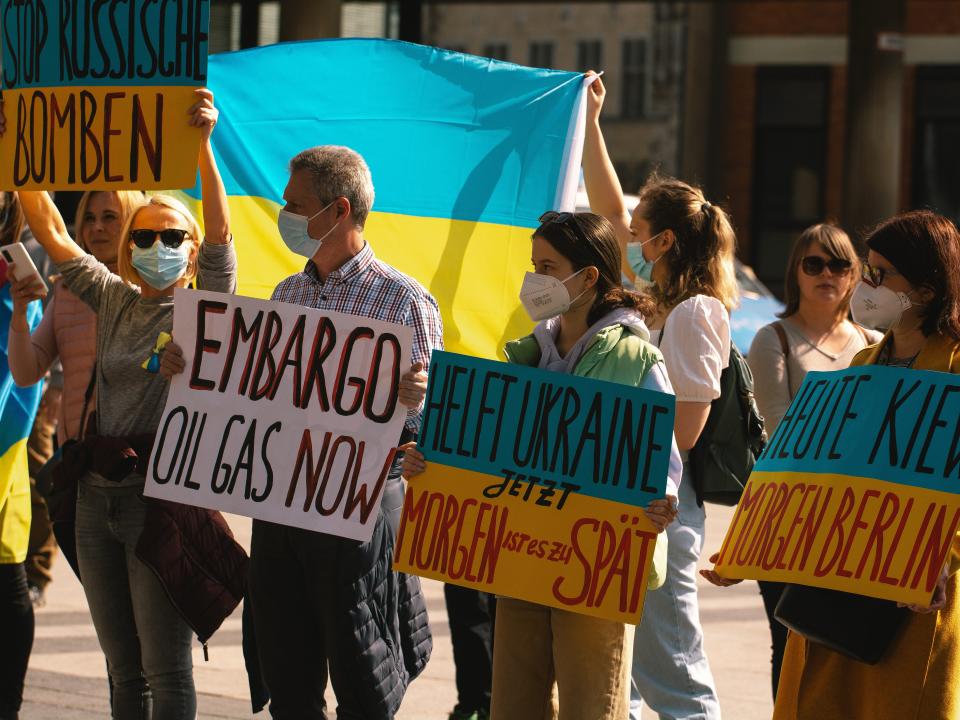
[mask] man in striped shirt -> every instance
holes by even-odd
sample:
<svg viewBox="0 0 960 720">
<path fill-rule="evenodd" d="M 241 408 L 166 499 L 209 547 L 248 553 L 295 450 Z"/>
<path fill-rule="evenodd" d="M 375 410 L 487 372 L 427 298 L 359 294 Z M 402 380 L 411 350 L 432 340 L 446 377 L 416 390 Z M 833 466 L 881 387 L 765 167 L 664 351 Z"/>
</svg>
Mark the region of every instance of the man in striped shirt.
<svg viewBox="0 0 960 720">
<path fill-rule="evenodd" d="M 345 719 L 393 716 L 408 682 L 425 664 L 432 646 L 418 579 L 392 574 L 392 541 L 377 546 L 254 519 L 250 561 L 249 590 L 260 664 L 271 699 L 270 713 L 274 719 L 314 720 L 326 717 L 324 697 L 328 671 L 338 700 L 337 717 Z M 443 347 L 441 316 L 435 299 L 416 281 L 377 259 L 362 233 L 375 193 L 369 170 L 361 155 L 342 146 L 320 146 L 301 152 L 290 161 L 290 177 L 284 193 L 285 206 L 277 222 L 287 248 L 307 259 L 304 270 L 281 281 L 270 299 L 406 325 L 413 329 L 411 368 L 401 379 L 398 401 L 409 408 L 399 445 L 413 439 L 418 431 L 431 351 Z M 404 496 L 398 459 L 384 487 L 380 510 L 390 536 L 395 537 Z M 169 376 L 183 370 L 182 352 L 170 343 L 163 358 L 161 372 Z"/>
<path fill-rule="evenodd" d="M 292 251 L 308 258 L 304 270 L 282 281 L 272 294 L 272 300 L 361 316 L 409 326 L 413 331 L 412 367 L 401 382 L 399 401 L 409 408 L 401 443 L 413 438 L 418 430 L 426 382 L 425 370 L 433 349 L 443 348 L 441 317 L 436 301 L 418 282 L 377 259 L 362 233 L 375 194 L 369 169 L 360 155 L 346 147 L 322 146 L 303 151 L 292 160 L 279 223 L 282 239 Z M 274 718 L 323 718 L 323 694 L 327 664 L 338 702 L 338 717 L 359 718 L 368 716 L 369 688 L 397 683 L 385 677 L 357 678 L 348 654 L 356 650 L 371 652 L 357 627 L 353 627 L 357 648 L 342 647 L 343 626 L 356 623 L 354 608 L 344 608 L 337 566 L 355 556 L 357 543 L 320 533 L 255 521 L 251 553 L 250 594 L 265 680 L 272 697 L 271 713 Z M 404 495 L 397 465 L 384 488 L 381 511 L 395 537 Z M 387 628 L 396 627 L 397 599 L 388 597 L 378 610 Z M 378 602 L 373 598 L 355 597 L 356 606 Z M 374 559 L 389 572 L 390 556 Z M 387 705 L 400 700 L 383 697 Z"/>
</svg>

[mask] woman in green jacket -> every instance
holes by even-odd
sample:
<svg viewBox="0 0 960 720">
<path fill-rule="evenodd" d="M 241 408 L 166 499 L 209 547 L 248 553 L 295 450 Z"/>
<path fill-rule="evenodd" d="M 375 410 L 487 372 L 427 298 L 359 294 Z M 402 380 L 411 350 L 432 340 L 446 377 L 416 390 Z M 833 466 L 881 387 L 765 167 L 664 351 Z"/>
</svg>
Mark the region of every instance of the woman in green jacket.
<svg viewBox="0 0 960 720">
<path fill-rule="evenodd" d="M 598 379 L 669 393 L 673 393 L 660 353 L 651 343 L 642 313 L 650 310 L 648 298 L 624 289 L 620 280 L 621 254 L 611 223 L 596 214 L 547 212 L 532 237 L 532 260 L 535 271 L 526 274 L 519 299 L 537 325 L 531 335 L 508 343 L 505 352 L 508 362 Z M 494 719 L 559 717 L 563 720 L 624 720 L 628 713 L 634 626 L 510 598 L 498 599 L 494 646 L 493 692 L 491 714 Z M 677 486 L 682 470 L 675 441 L 672 446 L 666 499 L 652 501 L 645 513 L 661 532 L 675 517 Z M 660 534 L 648 587 L 658 587 L 663 581 L 666 557 L 666 535 Z M 408 446 L 404 462 L 404 475 L 410 478 L 426 469 L 423 454 Z"/>
</svg>

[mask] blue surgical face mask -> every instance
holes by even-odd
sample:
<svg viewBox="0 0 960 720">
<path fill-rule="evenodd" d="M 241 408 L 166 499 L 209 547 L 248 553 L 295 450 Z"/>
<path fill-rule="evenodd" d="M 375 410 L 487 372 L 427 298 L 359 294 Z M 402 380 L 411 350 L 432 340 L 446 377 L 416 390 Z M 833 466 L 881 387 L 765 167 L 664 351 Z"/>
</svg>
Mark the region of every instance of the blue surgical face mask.
<svg viewBox="0 0 960 720">
<path fill-rule="evenodd" d="M 312 258 L 320 248 L 323 242 L 336 228 L 339 224 L 339 220 L 332 228 L 319 239 L 312 238 L 308 232 L 308 225 L 313 219 L 321 214 L 335 203 L 336 198 L 317 213 L 309 217 L 281 210 L 278 216 L 278 227 L 282 240 L 292 252 L 307 258 Z"/>
<path fill-rule="evenodd" d="M 662 231 L 643 242 L 635 242 L 627 243 L 627 258 L 628 262 L 638 279 L 645 281 L 647 283 L 652 283 L 652 273 L 655 263 L 659 261 L 662 257 L 652 261 L 646 259 L 643 254 L 642 248 L 666 231 Z"/>
<path fill-rule="evenodd" d="M 135 246 L 132 249 L 131 263 L 143 280 L 152 287 L 158 290 L 162 290 L 171 286 L 184 274 L 189 262 L 189 256 L 192 245 L 185 240 L 178 248 L 169 248 L 158 239 L 151 247 L 145 249 Z"/>
</svg>

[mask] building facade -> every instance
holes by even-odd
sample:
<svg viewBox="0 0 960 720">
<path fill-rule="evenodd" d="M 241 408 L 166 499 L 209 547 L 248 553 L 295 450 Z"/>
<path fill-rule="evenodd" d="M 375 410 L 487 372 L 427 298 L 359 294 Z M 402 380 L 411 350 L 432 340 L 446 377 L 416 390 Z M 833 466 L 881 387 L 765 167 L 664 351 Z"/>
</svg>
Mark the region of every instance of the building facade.
<svg viewBox="0 0 960 720">
<path fill-rule="evenodd" d="M 857 238 L 872 224 L 898 211 L 924 206 L 960 220 L 960 0 L 739 0 L 735 2 L 425 2 L 416 4 L 423 43 L 522 64 L 569 70 L 603 69 L 609 94 L 602 121 L 611 154 L 626 192 L 635 192 L 654 168 L 696 182 L 731 211 L 737 230 L 740 255 L 774 291 L 780 292 L 789 247 L 804 226 L 826 220 L 837 221 Z M 214 51 L 290 39 L 331 36 L 397 36 L 400 3 L 305 0 L 212 2 L 211 47 Z"/>
<path fill-rule="evenodd" d="M 714 151 L 706 155 L 699 168 L 713 192 L 724 198 L 736 221 L 741 256 L 774 290 L 780 290 L 790 244 L 802 228 L 825 219 L 841 223 L 857 240 L 873 224 L 894 213 L 913 208 L 927 207 L 960 220 L 960 37 L 960 3 L 949 0 L 823 0 L 818 2 L 744 1 L 728 4 L 710 19 L 716 31 L 713 38 L 726 62 L 707 79 L 718 101 L 712 109 L 714 121 L 722 130 L 714 134 Z"/>
<path fill-rule="evenodd" d="M 678 173 L 680 160 L 680 110 L 685 64 L 687 4 L 663 2 L 548 3 L 429 3 L 424 6 L 423 43 L 530 66 L 576 71 L 602 70 L 608 90 L 602 121 L 611 156 L 626 191 L 635 192 L 651 170 L 657 168 L 669 174 Z"/>
</svg>

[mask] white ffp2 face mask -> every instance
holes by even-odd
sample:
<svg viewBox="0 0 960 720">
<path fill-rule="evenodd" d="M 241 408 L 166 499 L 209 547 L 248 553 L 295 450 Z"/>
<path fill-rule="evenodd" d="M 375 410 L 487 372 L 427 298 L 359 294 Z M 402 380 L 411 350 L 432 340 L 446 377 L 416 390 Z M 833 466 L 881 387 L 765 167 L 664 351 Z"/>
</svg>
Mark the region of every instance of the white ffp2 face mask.
<svg viewBox="0 0 960 720">
<path fill-rule="evenodd" d="M 895 291 L 882 285 L 875 287 L 865 282 L 859 282 L 851 298 L 850 309 L 855 322 L 869 328 L 885 330 L 891 329 L 897 325 L 905 311 L 913 307 L 913 303 L 905 293 Z"/>
<path fill-rule="evenodd" d="M 526 272 L 520 291 L 519 298 L 524 308 L 533 321 L 537 322 L 551 318 L 566 312 L 575 301 L 584 294 L 585 290 L 572 299 L 564 283 L 587 268 L 582 268 L 569 276 L 562 281 L 552 276 L 531 272 Z"/>
</svg>

